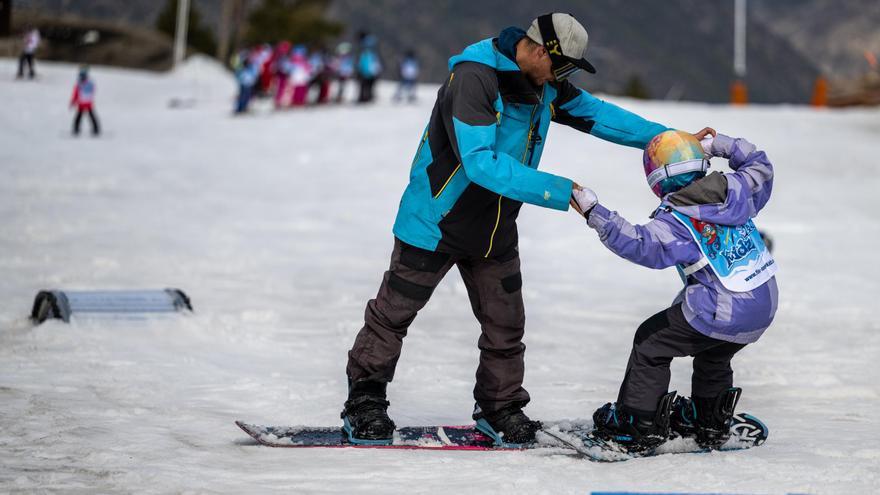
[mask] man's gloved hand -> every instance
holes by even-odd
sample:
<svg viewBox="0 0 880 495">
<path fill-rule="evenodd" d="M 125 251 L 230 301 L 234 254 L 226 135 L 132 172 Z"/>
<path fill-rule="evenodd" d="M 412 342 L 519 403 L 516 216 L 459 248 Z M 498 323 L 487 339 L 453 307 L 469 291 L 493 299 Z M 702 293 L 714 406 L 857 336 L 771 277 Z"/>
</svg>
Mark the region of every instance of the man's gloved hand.
<svg viewBox="0 0 880 495">
<path fill-rule="evenodd" d="M 586 217 L 598 201 L 596 194 L 588 188 L 584 188 L 580 186 L 575 186 L 572 191 L 571 202 L 572 205 L 578 213 Z"/>
</svg>

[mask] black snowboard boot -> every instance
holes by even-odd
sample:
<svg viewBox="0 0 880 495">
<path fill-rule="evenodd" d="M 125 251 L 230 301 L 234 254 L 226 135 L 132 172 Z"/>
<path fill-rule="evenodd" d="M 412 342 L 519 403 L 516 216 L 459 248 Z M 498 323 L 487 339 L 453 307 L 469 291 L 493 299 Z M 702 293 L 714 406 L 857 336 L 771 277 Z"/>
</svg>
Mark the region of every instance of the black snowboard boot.
<svg viewBox="0 0 880 495">
<path fill-rule="evenodd" d="M 593 413 L 596 436 L 614 442 L 628 452 L 640 452 L 655 448 L 665 442 L 669 436 L 669 430 L 670 412 L 676 392 L 670 392 L 662 397 L 658 404 L 658 410 L 652 415 L 648 415 L 635 413 L 624 406 L 614 403 L 607 403 Z"/>
<path fill-rule="evenodd" d="M 695 438 L 698 444 L 703 448 L 716 449 L 722 446 L 730 437 L 730 424 L 738 401 L 741 394 L 741 388 L 731 388 L 713 398 L 680 398 L 674 402 L 670 424 L 672 431 L 682 436 Z"/>
<path fill-rule="evenodd" d="M 379 445 L 392 443 L 395 425 L 386 412 L 389 403 L 386 399 L 386 383 L 374 382 L 356 382 L 350 386 L 349 398 L 345 403 L 341 416 L 344 422 L 343 430 L 351 443 L 358 444 Z"/>
<path fill-rule="evenodd" d="M 689 398 L 678 396 L 673 403 L 670 419 L 670 436 L 673 438 L 679 436 L 689 438 L 696 438 L 697 425 L 696 418 L 697 416 L 696 407 L 693 400 Z"/>
<path fill-rule="evenodd" d="M 479 405 L 476 405 L 472 418 L 477 421 L 476 428 L 494 439 L 497 444 L 514 444 L 518 445 L 531 443 L 535 441 L 535 435 L 542 427 L 542 422 L 530 420 L 524 413 L 519 405 L 513 404 L 494 412 L 483 412 Z"/>
</svg>

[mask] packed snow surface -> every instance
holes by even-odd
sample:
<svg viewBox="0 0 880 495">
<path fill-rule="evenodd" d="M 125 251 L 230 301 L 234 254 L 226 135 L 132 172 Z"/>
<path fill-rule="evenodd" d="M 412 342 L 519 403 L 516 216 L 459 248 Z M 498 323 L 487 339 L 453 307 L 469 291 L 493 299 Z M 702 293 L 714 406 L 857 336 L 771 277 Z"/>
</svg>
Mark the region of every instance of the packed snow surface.
<svg viewBox="0 0 880 495">
<path fill-rule="evenodd" d="M 1 59 L 0 125 L 0 492 L 58 491 L 164 493 L 587 493 L 591 491 L 864 494 L 880 491 L 880 320 L 877 315 L 880 274 L 877 263 L 880 114 L 877 110 L 830 111 L 788 106 L 729 106 L 614 100 L 646 117 L 690 131 L 708 124 L 727 134 L 746 137 L 766 151 L 776 167 L 774 195 L 756 223 L 774 237 L 781 296 L 776 321 L 762 339 L 735 357 L 736 383 L 745 390 L 739 407 L 767 421 L 771 437 L 763 447 L 740 452 L 668 455 L 607 465 L 538 452 L 440 452 L 339 449 L 274 449 L 257 446 L 232 421 L 286 425 L 337 425 L 346 390 L 345 355 L 362 323 L 365 302 L 375 294 L 392 248 L 391 226 L 419 138 L 430 113 L 435 87 L 422 87 L 418 105 L 390 104 L 391 84 L 380 87 L 380 103 L 365 108 L 348 105 L 279 112 L 260 104 L 249 117 L 231 117 L 234 80 L 202 60 L 170 76 L 94 67 L 97 111 L 106 133 L 99 138 L 69 136 L 72 115 L 66 107 L 77 70 L 73 65 L 38 63 L 38 81 L 13 81 L 15 60 Z M 527 413 L 548 420 L 588 418 L 594 409 L 615 397 L 635 330 L 642 320 L 667 306 L 681 285 L 675 270 L 651 271 L 612 256 L 576 215 L 525 205 L 519 221 L 527 318 L 527 388 L 533 397 Z M 469 423 L 479 330 L 458 275 L 453 269 L 411 327 L 390 393 L 391 415 L 399 425 Z M 645 183 L 638 150 L 620 147 L 557 125 L 551 132 L 541 167 L 594 188 L 603 203 L 632 220 L 645 222 L 656 201 Z M 195 314 L 147 321 L 99 319 L 31 326 L 26 318 L 39 289 L 122 289 L 180 287 L 193 299 Z M 675 361 L 671 388 L 689 394 L 689 359 Z"/>
</svg>

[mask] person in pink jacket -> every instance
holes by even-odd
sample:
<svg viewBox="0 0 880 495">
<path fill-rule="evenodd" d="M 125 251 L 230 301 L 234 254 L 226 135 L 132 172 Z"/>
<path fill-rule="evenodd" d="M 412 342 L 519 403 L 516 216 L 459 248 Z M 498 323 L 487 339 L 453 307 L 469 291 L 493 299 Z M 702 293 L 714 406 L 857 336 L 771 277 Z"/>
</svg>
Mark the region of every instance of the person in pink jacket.
<svg viewBox="0 0 880 495">
<path fill-rule="evenodd" d="M 281 108 L 284 106 L 288 89 L 288 82 L 292 68 L 290 62 L 290 52 L 291 48 L 290 43 L 286 41 L 282 41 L 277 46 L 270 65 L 274 79 L 274 102 L 275 108 Z"/>
<path fill-rule="evenodd" d="M 294 106 L 302 106 L 306 104 L 309 86 L 312 74 L 312 69 L 308 59 L 308 53 L 306 47 L 299 45 L 293 49 L 290 60 L 292 68 L 290 78 L 290 83 L 293 89 L 293 93 L 291 103 Z"/>
</svg>

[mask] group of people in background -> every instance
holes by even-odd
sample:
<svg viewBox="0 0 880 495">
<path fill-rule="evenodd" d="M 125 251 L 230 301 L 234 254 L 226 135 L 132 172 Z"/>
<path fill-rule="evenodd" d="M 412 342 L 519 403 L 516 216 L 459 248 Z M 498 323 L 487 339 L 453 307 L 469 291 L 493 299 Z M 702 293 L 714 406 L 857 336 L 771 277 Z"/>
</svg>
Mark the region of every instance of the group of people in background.
<svg viewBox="0 0 880 495">
<path fill-rule="evenodd" d="M 271 98 L 276 109 L 344 102 L 349 80 L 357 84 L 355 102 L 363 104 L 375 101 L 374 85 L 385 69 L 375 36 L 361 31 L 356 44 L 346 41 L 340 42 L 332 53 L 320 48 L 310 49 L 305 45 L 295 45 L 285 40 L 272 45 L 267 43 L 241 50 L 233 58 L 232 62 L 239 88 L 234 110 L 236 114 L 245 113 L 254 97 Z M 69 106 L 78 110 L 74 118 L 72 133 L 78 136 L 82 117 L 86 113 L 91 121 L 93 136 L 101 132 L 94 110 L 95 83 L 89 78 L 88 67 L 81 67 Z M 406 50 L 398 67 L 399 85 L 393 96 L 393 102 L 416 102 L 416 87 L 420 73 L 420 63 L 414 50 Z M 41 42 L 40 31 L 35 28 L 28 28 L 23 36 L 17 78 L 24 78 L 26 73 L 30 79 L 35 78 L 34 56 Z"/>
<path fill-rule="evenodd" d="M 281 41 L 273 46 L 268 43 L 240 50 L 234 57 L 232 62 L 239 88 L 234 110 L 237 114 L 246 112 L 254 96 L 271 98 L 276 109 L 344 102 L 347 87 L 350 80 L 358 83 L 356 103 L 369 103 L 375 100 L 374 86 L 384 69 L 383 61 L 379 53 L 375 36 L 368 33 L 359 33 L 357 47 L 347 41 L 339 43 L 334 51 L 329 53 L 322 48 L 309 49 L 306 45 L 294 45 L 287 41 Z M 404 56 L 399 68 L 400 85 L 393 100 L 414 102 L 416 98 L 415 88 L 420 72 L 419 62 L 414 51 L 410 50 Z"/>
</svg>

